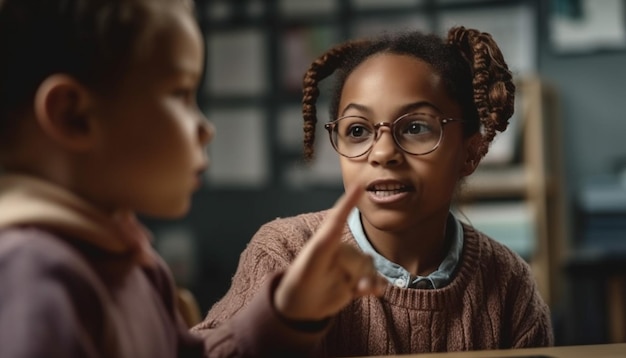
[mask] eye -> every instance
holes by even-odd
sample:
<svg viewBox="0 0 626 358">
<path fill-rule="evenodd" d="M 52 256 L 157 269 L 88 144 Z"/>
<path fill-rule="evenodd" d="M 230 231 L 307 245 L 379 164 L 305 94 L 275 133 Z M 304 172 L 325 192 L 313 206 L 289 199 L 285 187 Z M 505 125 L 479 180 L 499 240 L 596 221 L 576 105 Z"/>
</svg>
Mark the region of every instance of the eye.
<svg viewBox="0 0 626 358">
<path fill-rule="evenodd" d="M 336 129 L 338 137 L 354 142 L 358 142 L 363 141 L 368 139 L 372 136 L 374 131 L 372 127 L 367 120 L 359 117 L 345 117 L 338 121 Z"/>
<path fill-rule="evenodd" d="M 409 123 L 403 128 L 402 133 L 405 134 L 415 135 L 429 131 L 429 127 L 426 123 L 415 121 Z"/>
<path fill-rule="evenodd" d="M 431 131 L 431 127 L 426 123 L 423 122 L 413 121 L 402 128 L 402 134 L 407 135 L 418 135 L 427 133 Z"/>
<path fill-rule="evenodd" d="M 177 88 L 172 92 L 172 96 L 176 98 L 180 99 L 187 103 L 193 103 L 195 100 L 195 90 L 191 88 Z"/>
<path fill-rule="evenodd" d="M 429 134 L 436 130 L 436 126 L 437 120 L 435 117 L 419 114 L 403 117 L 396 125 L 397 131 L 399 135 L 406 136 L 421 136 Z"/>
<path fill-rule="evenodd" d="M 369 131 L 368 130 L 365 126 L 357 124 L 354 124 L 348 128 L 347 133 L 348 136 L 357 138 L 360 137 L 367 135 Z"/>
</svg>

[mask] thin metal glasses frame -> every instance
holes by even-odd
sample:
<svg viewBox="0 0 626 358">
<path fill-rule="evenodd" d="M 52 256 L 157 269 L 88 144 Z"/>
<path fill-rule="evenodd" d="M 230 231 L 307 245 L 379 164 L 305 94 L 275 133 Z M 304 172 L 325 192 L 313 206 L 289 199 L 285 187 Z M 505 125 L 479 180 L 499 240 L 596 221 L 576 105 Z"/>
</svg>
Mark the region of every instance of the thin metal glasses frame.
<svg viewBox="0 0 626 358">
<path fill-rule="evenodd" d="M 425 114 L 427 115 L 433 117 L 437 117 L 441 126 L 441 130 L 437 142 L 432 149 L 422 153 L 414 153 L 410 152 L 401 146 L 394 130 L 396 124 L 403 119 L 409 116 L 420 114 L 424 114 L 420 112 L 410 112 L 412 113 L 407 113 L 399 117 L 392 122 L 380 122 L 373 125 L 374 129 L 374 139 L 369 147 L 361 154 L 350 156 L 341 153 L 337 147 L 337 145 L 333 139 L 333 132 L 335 129 L 338 122 L 345 118 L 359 118 L 368 121 L 366 117 L 354 115 L 343 116 L 333 121 L 329 122 L 324 125 L 324 128 L 328 131 L 331 144 L 337 153 L 348 158 L 358 158 L 368 153 L 373 147 L 376 142 L 379 138 L 379 129 L 382 127 L 388 127 L 392 135 L 395 145 L 404 152 L 411 155 L 419 156 L 431 153 L 438 148 L 443 138 L 444 128 L 446 124 L 453 122 L 463 122 L 463 119 L 457 119 L 448 117 L 444 118 L 430 114 Z"/>
</svg>

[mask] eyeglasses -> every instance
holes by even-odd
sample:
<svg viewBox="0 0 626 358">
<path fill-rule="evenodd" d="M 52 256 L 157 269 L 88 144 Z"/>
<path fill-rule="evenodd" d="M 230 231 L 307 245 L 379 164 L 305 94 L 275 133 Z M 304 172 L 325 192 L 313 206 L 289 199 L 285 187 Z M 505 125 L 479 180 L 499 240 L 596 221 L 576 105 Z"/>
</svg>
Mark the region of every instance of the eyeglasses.
<svg viewBox="0 0 626 358">
<path fill-rule="evenodd" d="M 462 119 L 445 118 L 427 113 L 420 112 L 404 114 L 391 123 L 383 122 L 372 124 L 367 118 L 360 116 L 344 116 L 324 125 L 328 131 L 331 142 L 335 150 L 344 157 L 355 158 L 368 153 L 380 136 L 378 129 L 382 127 L 388 127 L 397 146 L 405 152 L 414 155 L 424 155 L 432 152 L 438 148 L 443 136 L 443 127 L 447 124 L 455 121 L 462 122 Z"/>
</svg>

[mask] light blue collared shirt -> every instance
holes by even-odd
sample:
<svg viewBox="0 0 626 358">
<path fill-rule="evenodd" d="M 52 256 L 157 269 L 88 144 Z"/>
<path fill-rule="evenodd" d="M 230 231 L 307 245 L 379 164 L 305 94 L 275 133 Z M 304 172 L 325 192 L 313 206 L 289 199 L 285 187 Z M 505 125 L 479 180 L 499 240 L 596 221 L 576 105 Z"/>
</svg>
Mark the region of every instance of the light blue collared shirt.
<svg viewBox="0 0 626 358">
<path fill-rule="evenodd" d="M 433 288 L 441 288 L 445 286 L 450 282 L 455 269 L 459 261 L 463 245 L 463 234 L 462 227 L 459 221 L 450 213 L 447 220 L 446 231 L 446 238 L 451 240 L 451 244 L 449 252 L 439 266 L 438 269 L 427 276 L 421 276 L 411 277 L 411 274 L 401 266 L 389 260 L 377 252 L 373 247 L 367 238 L 364 232 L 360 217 L 360 211 L 355 207 L 348 217 L 348 224 L 351 231 L 362 251 L 373 256 L 375 266 L 379 273 L 385 277 L 390 283 L 398 287 L 407 288 L 415 288 L 420 281 L 429 280 Z"/>
</svg>

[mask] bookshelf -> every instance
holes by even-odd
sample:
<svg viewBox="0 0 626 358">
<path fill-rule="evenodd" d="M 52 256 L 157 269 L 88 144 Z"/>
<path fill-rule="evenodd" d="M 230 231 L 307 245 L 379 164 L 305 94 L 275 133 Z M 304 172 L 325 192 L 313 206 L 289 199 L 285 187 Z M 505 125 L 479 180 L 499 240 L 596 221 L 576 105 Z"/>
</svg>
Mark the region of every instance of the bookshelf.
<svg viewBox="0 0 626 358">
<path fill-rule="evenodd" d="M 517 79 L 517 98 L 518 104 L 517 115 L 521 128 L 518 144 L 520 155 L 518 159 L 509 164 L 504 165 L 479 167 L 475 173 L 469 177 L 460 196 L 461 210 L 471 223 L 473 213 L 478 219 L 474 224 L 488 234 L 492 231 L 505 234 L 492 236 L 513 248 L 519 248 L 518 252 L 529 261 L 542 295 L 550 305 L 558 301 L 562 287 L 561 271 L 565 254 L 565 241 L 567 237 L 566 192 L 564 187 L 560 119 L 557 94 L 554 88 L 533 76 L 525 76 Z M 506 207 L 514 208 L 507 217 Z M 489 214 L 492 218 L 491 222 L 483 218 Z M 518 243 L 523 235 L 526 243 Z M 476 205 L 482 210 L 471 210 Z"/>
<path fill-rule="evenodd" d="M 336 0 L 311 1 L 303 0 L 196 0 L 199 20 L 207 41 L 207 67 L 204 82 L 199 94 L 199 103 L 210 119 L 215 121 L 219 134 L 213 143 L 215 159 L 207 180 L 213 187 L 263 189 L 281 187 L 299 188 L 314 186 L 336 187 L 341 180 L 332 155 L 323 155 L 328 143 L 320 143 L 318 163 L 311 167 L 305 166 L 302 161 L 301 78 L 312 60 L 336 43 L 349 39 L 408 29 L 443 34 L 453 25 L 473 27 L 492 33 L 500 45 L 514 73 L 523 74 L 535 71 L 537 42 L 535 31 L 538 5 L 536 0 Z M 255 157 L 247 162 L 234 160 L 237 156 L 221 149 L 232 145 L 233 139 L 226 136 L 233 131 L 232 120 L 238 118 L 253 130 L 239 133 L 238 143 L 245 147 L 242 151 Z M 319 112 L 321 122 L 326 122 L 323 96 Z M 302 179 L 314 178 L 303 186 Z"/>
</svg>

